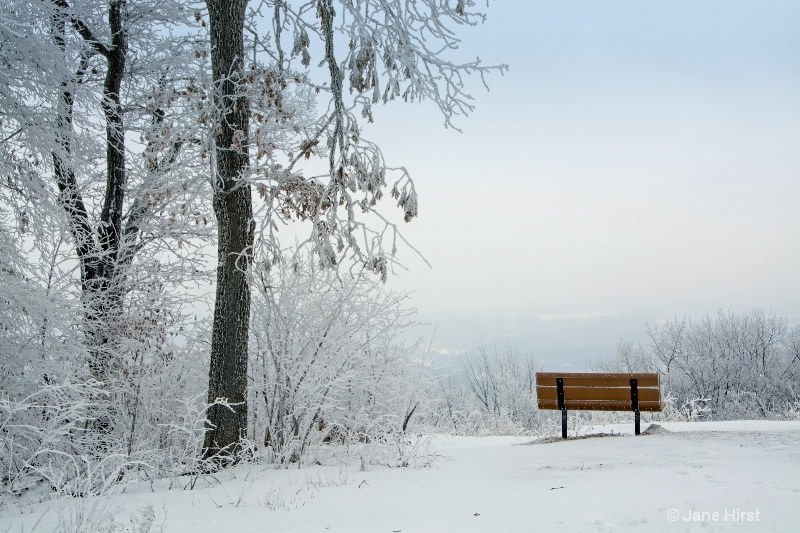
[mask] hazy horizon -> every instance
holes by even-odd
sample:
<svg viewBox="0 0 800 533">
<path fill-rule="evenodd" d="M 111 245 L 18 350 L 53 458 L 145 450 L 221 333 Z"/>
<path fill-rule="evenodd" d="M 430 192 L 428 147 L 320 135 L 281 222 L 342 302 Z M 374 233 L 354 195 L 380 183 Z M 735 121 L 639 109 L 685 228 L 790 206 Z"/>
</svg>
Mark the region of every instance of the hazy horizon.
<svg viewBox="0 0 800 533">
<path fill-rule="evenodd" d="M 586 313 L 573 315 L 545 315 L 529 313 L 503 314 L 459 312 L 445 313 L 418 313 L 414 318 L 420 324 L 407 334 L 408 340 L 419 340 L 420 344 L 416 351 L 417 355 L 428 358 L 432 366 L 458 368 L 463 357 L 477 355 L 481 346 L 491 354 L 504 352 L 510 349 L 539 361 L 544 371 L 587 371 L 590 362 L 613 357 L 619 342 L 641 343 L 645 348 L 649 343 L 646 326 L 658 327 L 668 320 L 683 320 L 698 321 L 707 316 L 715 319 L 717 312 L 692 315 L 684 314 L 660 317 L 632 311 Z M 777 315 L 784 318 L 789 326 L 800 325 L 800 316 Z M 770 314 L 770 310 L 764 309 L 765 313 Z"/>
</svg>

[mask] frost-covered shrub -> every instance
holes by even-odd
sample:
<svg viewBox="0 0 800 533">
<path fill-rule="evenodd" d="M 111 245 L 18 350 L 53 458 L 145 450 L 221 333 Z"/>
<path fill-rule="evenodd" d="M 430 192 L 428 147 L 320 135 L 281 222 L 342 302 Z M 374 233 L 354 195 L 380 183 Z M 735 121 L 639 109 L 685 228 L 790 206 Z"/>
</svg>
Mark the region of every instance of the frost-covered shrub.
<svg viewBox="0 0 800 533">
<path fill-rule="evenodd" d="M 785 410 L 783 414 L 783 419 L 788 420 L 796 421 L 800 421 L 800 400 L 795 400 L 795 401 L 788 403 Z"/>
<path fill-rule="evenodd" d="M 20 399 L 0 398 L 0 479 L 4 493 L 20 494 L 43 482 L 54 493 L 84 496 L 103 494 L 119 483 L 145 478 L 170 476 L 193 470 L 202 442 L 206 408 L 203 393 L 192 398 L 189 394 L 192 375 L 184 365 L 172 364 L 156 368 L 144 365 L 132 381 L 99 382 L 91 378 L 83 382 L 65 380 L 62 384 L 41 385 L 30 395 Z"/>
<path fill-rule="evenodd" d="M 429 389 L 428 409 L 419 417 L 420 426 L 432 432 L 441 432 L 458 435 L 520 435 L 536 433 L 542 424 L 543 416 L 536 407 L 535 388 L 535 374 L 539 364 L 529 356 L 522 356 L 510 347 L 506 351 L 491 353 L 480 345 L 477 355 L 464 357 L 458 371 L 432 373 L 435 378 L 435 386 Z"/>
<path fill-rule="evenodd" d="M 299 251 L 283 265 L 259 270 L 258 293 L 253 304 L 249 401 L 251 416 L 251 441 L 267 451 L 273 460 L 280 463 L 298 461 L 311 447 L 327 444 L 347 445 L 392 442 L 406 430 L 421 402 L 419 378 L 409 356 L 411 351 L 399 338 L 410 325 L 410 311 L 403 306 L 405 296 L 382 290 L 376 281 L 367 274 L 349 275 L 326 269 L 319 269 Z"/>
<path fill-rule="evenodd" d="M 490 354 L 483 346 L 479 346 L 478 355 L 464 357 L 461 368 L 467 390 L 471 393 L 471 397 L 482 414 L 487 418 L 489 428 L 506 433 L 512 433 L 516 425 L 516 432 L 535 429 L 537 420 L 537 413 L 535 393 L 535 376 L 539 364 L 529 356 L 521 356 L 517 351 L 510 348 Z"/>
<path fill-rule="evenodd" d="M 0 232 L 0 428 L 0 490 L 16 494 L 43 483 L 53 492 L 85 495 L 105 492 L 113 485 L 143 476 L 167 476 L 189 468 L 198 452 L 205 414 L 202 325 L 190 325 L 175 310 L 180 302 L 159 283 L 158 271 L 140 268 L 130 276 L 131 286 L 113 337 L 105 346 L 114 369 L 103 382 L 96 379 L 88 364 L 90 358 L 82 323 L 81 299 L 70 285 L 74 280 L 54 266 L 52 271 L 37 269 L 20 250 L 19 243 L 4 239 L 5 231 Z M 38 256 L 44 265 L 57 265 L 64 259 L 56 251 L 44 256 L 46 245 Z M 49 236 L 42 234 L 39 244 L 48 242 Z"/>
<path fill-rule="evenodd" d="M 682 422 L 693 422 L 711 420 L 713 415 L 709 400 L 705 398 L 693 398 L 680 401 L 674 396 L 671 393 L 667 392 L 663 399 L 663 409 L 661 413 L 656 415 L 661 419 L 665 421 Z"/>
<path fill-rule="evenodd" d="M 91 430 L 91 422 L 95 419 L 90 413 L 92 404 L 104 403 L 105 392 L 94 382 L 74 384 L 68 383 L 44 386 L 26 398 L 15 400 L 5 398 L 0 400 L 0 473 L 5 491 L 17 494 L 24 492 L 44 480 L 51 490 L 80 495 L 94 492 L 107 482 L 112 481 L 119 470 L 119 463 L 114 455 L 99 468 L 104 473 L 98 475 L 96 466 L 106 458 L 97 434 Z M 105 473 L 106 469 L 110 471 L 111 480 Z"/>
</svg>

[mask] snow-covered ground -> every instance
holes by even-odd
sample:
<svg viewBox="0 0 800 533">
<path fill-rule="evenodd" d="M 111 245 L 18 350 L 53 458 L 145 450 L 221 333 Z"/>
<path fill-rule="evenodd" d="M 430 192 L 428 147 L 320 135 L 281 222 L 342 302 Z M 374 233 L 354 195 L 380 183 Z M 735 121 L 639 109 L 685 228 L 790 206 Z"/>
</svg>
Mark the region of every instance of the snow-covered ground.
<svg viewBox="0 0 800 533">
<path fill-rule="evenodd" d="M 133 486 L 115 497 L 49 502 L 4 502 L 0 517 L 0 532 L 92 531 L 90 524 L 106 523 L 100 531 L 221 533 L 228 532 L 351 532 L 355 533 L 593 531 L 731 531 L 735 532 L 800 531 L 800 422 L 745 421 L 741 422 L 666 423 L 648 435 L 633 437 L 633 423 L 595 428 L 592 432 L 616 435 L 531 444 L 528 437 L 435 437 L 431 443 L 434 458 L 428 467 L 407 468 L 369 467 L 363 471 L 357 461 L 351 466 L 277 469 L 267 466 L 243 465 L 217 475 L 218 484 L 199 480 L 193 490 L 183 489 L 188 480 Z"/>
</svg>

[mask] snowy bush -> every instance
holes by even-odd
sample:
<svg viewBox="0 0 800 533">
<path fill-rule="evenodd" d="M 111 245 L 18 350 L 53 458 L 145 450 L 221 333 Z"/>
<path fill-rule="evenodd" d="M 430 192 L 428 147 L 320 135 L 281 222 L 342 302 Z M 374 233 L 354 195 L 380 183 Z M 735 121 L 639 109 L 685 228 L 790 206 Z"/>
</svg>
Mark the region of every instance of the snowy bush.
<svg viewBox="0 0 800 533">
<path fill-rule="evenodd" d="M 660 414 L 656 413 L 655 416 L 666 421 L 685 422 L 695 422 L 709 420 L 712 418 L 712 410 L 709 404 L 709 400 L 705 398 L 693 398 L 680 401 L 668 391 L 663 399 L 663 409 Z"/>
<path fill-rule="evenodd" d="M 138 377 L 135 386 L 117 380 L 112 386 L 91 379 L 81 383 L 72 383 L 68 380 L 58 385 L 41 385 L 33 394 L 18 400 L 0 398 L 0 476 L 4 492 L 19 495 L 43 482 L 52 493 L 82 496 L 103 494 L 120 482 L 176 475 L 193 469 L 202 443 L 205 417 L 205 404 L 203 395 L 188 400 L 185 368 L 182 377 L 179 368 L 163 368 Z"/>
<path fill-rule="evenodd" d="M 130 283 L 120 316 L 113 323 L 113 337 L 105 345 L 113 370 L 104 381 L 97 380 L 90 368 L 90 357 L 81 318 L 82 302 L 69 268 L 74 268 L 59 249 L 63 233 L 42 231 L 28 242 L 30 249 L 22 249 L 22 239 L 13 240 L 7 223 L 0 218 L 0 421 L 0 481 L 3 493 L 19 494 L 42 484 L 55 494 L 91 495 L 108 491 L 113 485 L 145 477 L 173 475 L 189 467 L 196 458 L 204 429 L 205 409 L 203 359 L 203 323 L 192 324 L 176 311 L 185 301 L 164 287 L 159 263 L 141 264 L 127 276 Z"/>
<path fill-rule="evenodd" d="M 688 319 L 667 321 L 662 325 L 647 328 L 650 341 L 647 346 L 620 343 L 614 359 L 596 362 L 590 367 L 595 371 L 648 372 L 658 371 L 662 376 L 662 387 L 671 399 L 667 407 L 671 413 L 668 417 L 691 420 L 698 419 L 735 419 L 784 418 L 797 402 L 800 391 L 800 326 L 789 327 L 784 319 L 757 309 L 747 314 L 738 315 L 720 311 L 716 318 L 705 317 L 698 321 Z"/>
<path fill-rule="evenodd" d="M 284 464 L 297 461 L 312 447 L 327 444 L 392 443 L 405 432 L 421 401 L 417 369 L 410 360 L 411 349 L 400 341 L 400 336 L 410 325 L 410 311 L 403 307 L 404 295 L 382 291 L 377 281 L 365 274 L 342 275 L 332 270 L 319 270 L 301 251 L 283 265 L 259 269 L 258 294 L 254 301 L 250 374 L 251 441 L 268 451 L 273 461 Z"/>
<path fill-rule="evenodd" d="M 465 355 L 457 372 L 441 372 L 435 375 L 435 387 L 431 388 L 429 394 L 432 399 L 429 409 L 421 416 L 420 425 L 431 431 L 463 435 L 518 435 L 535 433 L 542 424 L 543 416 L 536 407 L 535 392 L 535 375 L 539 364 L 529 356 L 523 356 L 510 347 L 502 352 L 491 353 L 480 345 L 476 356 Z"/>
</svg>

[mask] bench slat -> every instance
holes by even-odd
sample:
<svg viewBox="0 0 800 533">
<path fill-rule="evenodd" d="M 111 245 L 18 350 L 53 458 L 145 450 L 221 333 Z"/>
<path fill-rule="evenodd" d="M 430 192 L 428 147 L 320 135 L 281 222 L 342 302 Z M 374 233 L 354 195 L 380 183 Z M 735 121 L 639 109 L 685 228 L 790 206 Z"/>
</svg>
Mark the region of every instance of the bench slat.
<svg viewBox="0 0 800 533">
<path fill-rule="evenodd" d="M 565 399 L 565 406 L 567 410 L 584 410 L 607 411 L 631 411 L 631 403 L 629 398 L 627 401 L 605 401 L 583 400 L 573 400 Z M 643 401 L 639 400 L 639 410 L 645 412 L 660 412 L 663 407 L 661 401 Z M 548 400 L 539 398 L 537 402 L 539 409 L 548 410 L 559 410 L 557 400 Z"/>
<path fill-rule="evenodd" d="M 565 385 L 564 390 L 565 401 L 576 400 L 627 401 L 630 406 L 631 394 L 630 383 L 626 388 L 618 387 L 572 387 Z M 660 392 L 658 388 L 644 388 L 638 387 L 638 396 L 640 403 L 643 401 L 660 401 Z M 557 389 L 554 385 L 553 387 L 537 387 L 537 398 L 548 400 L 558 400 Z"/>
<path fill-rule="evenodd" d="M 564 387 L 573 386 L 623 387 L 630 388 L 630 379 L 636 378 L 638 388 L 653 387 L 660 387 L 660 379 L 658 373 L 632 373 L 628 374 L 616 373 L 597 373 L 593 374 L 581 373 L 570 373 L 540 372 L 536 374 L 536 381 L 537 387 L 555 387 L 557 378 L 564 378 Z"/>
</svg>

